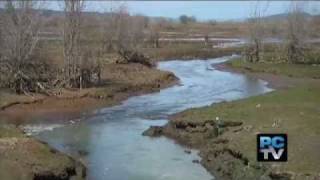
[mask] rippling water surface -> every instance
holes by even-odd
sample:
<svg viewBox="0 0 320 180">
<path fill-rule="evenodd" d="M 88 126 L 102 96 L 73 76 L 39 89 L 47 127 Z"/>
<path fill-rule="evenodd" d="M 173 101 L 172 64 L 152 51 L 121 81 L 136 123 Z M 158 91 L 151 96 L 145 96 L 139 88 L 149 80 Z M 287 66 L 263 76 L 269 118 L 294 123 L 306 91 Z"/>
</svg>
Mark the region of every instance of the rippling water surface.
<svg viewBox="0 0 320 180">
<path fill-rule="evenodd" d="M 89 179 L 106 180 L 197 180 L 209 180 L 214 178 L 200 165 L 191 162 L 192 160 L 199 159 L 197 152 L 193 150 L 191 154 L 184 153 L 185 148 L 176 144 L 171 140 L 164 137 L 158 138 L 153 138 L 141 136 L 141 133 L 151 125 L 162 125 L 166 123 L 168 115 L 193 107 L 199 107 L 223 101 L 228 101 L 264 93 L 271 90 L 266 87 L 266 83 L 260 80 L 237 74 L 217 70 L 211 65 L 226 61 L 232 57 L 223 57 L 210 60 L 176 61 L 161 62 L 158 67 L 161 69 L 173 72 L 180 80 L 180 84 L 163 90 L 157 93 L 133 97 L 124 102 L 120 105 L 108 108 L 98 109 L 89 116 L 83 116 L 83 120 L 78 123 L 72 123 L 68 125 L 59 126 L 55 123 L 53 128 L 49 128 L 53 124 L 35 124 L 26 126 L 29 131 L 35 133 L 42 129 L 46 130 L 36 135 L 40 139 L 47 142 L 56 148 L 67 153 L 74 154 L 79 153 L 83 155 L 85 160 L 88 164 L 88 173 Z"/>
</svg>

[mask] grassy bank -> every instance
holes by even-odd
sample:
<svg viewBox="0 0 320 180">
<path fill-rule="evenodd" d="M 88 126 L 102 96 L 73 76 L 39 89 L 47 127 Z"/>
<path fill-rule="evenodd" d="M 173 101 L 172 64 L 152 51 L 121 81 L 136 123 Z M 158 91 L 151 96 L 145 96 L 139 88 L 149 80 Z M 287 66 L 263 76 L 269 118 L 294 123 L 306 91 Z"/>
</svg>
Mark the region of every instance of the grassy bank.
<svg viewBox="0 0 320 180">
<path fill-rule="evenodd" d="M 300 77 L 294 78 L 287 77 L 292 82 L 293 87 L 279 90 L 263 95 L 226 103 L 222 103 L 201 108 L 191 109 L 184 111 L 173 116 L 171 121 L 160 132 L 175 139 L 179 142 L 194 147 L 199 148 L 202 159 L 202 163 L 208 170 L 221 179 L 297 179 L 302 180 L 319 178 L 320 160 L 319 150 L 320 126 L 319 120 L 320 114 L 319 104 L 320 100 L 320 81 L 312 78 L 318 78 L 320 74 L 320 69 L 316 66 L 299 65 L 289 64 L 254 64 L 236 60 L 228 64 L 236 71 L 242 71 L 254 76 L 267 73 L 273 73 L 277 76 L 272 76 L 273 80 L 283 76 Z M 258 163 L 256 160 L 256 133 L 287 133 L 289 139 L 288 158 L 288 162 L 284 163 Z"/>
<path fill-rule="evenodd" d="M 0 179 L 8 179 L 12 180 L 25 179 L 79 179 L 77 180 L 86 179 L 85 168 L 81 163 L 76 161 L 65 155 L 51 148 L 46 144 L 37 141 L 32 138 L 27 137 L 19 130 L 13 127 L 7 126 L 0 126 Z"/>
<path fill-rule="evenodd" d="M 316 78 L 314 79 L 320 78 L 320 65 L 297 64 L 285 63 L 267 63 L 269 62 L 253 63 L 247 62 L 240 58 L 229 62 L 227 64 L 231 67 L 240 70 L 251 72 L 260 72 L 269 73 L 277 75 L 283 75 L 291 77 L 304 78 Z"/>
</svg>

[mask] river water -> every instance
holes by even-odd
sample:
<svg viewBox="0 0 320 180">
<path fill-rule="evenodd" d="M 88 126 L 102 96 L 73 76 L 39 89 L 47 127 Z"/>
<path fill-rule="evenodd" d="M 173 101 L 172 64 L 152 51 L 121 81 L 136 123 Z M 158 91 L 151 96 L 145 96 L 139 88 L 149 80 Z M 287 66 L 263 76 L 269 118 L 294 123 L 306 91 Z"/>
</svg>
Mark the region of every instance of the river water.
<svg viewBox="0 0 320 180">
<path fill-rule="evenodd" d="M 99 109 L 89 114 L 83 115 L 82 120 L 77 123 L 61 124 L 37 124 L 26 126 L 26 129 L 33 133 L 36 137 L 48 143 L 52 146 L 64 152 L 74 155 L 80 153 L 84 158 L 88 167 L 88 179 L 101 180 L 202 180 L 215 179 L 201 165 L 192 163 L 192 160 L 199 159 L 196 150 L 192 150 L 191 154 L 185 153 L 186 148 L 176 144 L 171 140 L 165 137 L 153 138 L 143 136 L 140 134 L 151 125 L 164 125 L 167 121 L 168 115 L 179 112 L 188 108 L 205 106 L 223 101 L 229 101 L 256 95 L 271 91 L 263 81 L 243 75 L 220 71 L 215 69 L 211 64 L 217 64 L 229 60 L 232 56 L 206 60 L 176 61 L 161 62 L 158 66 L 159 69 L 170 71 L 174 73 L 180 80 L 180 84 L 160 91 L 160 92 L 129 98 L 120 105 L 112 107 Z"/>
</svg>

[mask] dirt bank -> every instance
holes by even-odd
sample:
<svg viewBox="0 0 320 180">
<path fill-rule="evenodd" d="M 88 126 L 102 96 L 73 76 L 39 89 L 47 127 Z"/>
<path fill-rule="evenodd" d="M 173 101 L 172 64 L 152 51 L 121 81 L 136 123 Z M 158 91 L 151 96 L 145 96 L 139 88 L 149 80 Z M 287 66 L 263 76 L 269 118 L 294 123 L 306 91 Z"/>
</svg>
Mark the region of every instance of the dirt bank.
<svg viewBox="0 0 320 180">
<path fill-rule="evenodd" d="M 82 180 L 86 179 L 86 169 L 84 165 L 80 162 L 75 160 L 70 157 L 59 152 L 54 149 L 50 148 L 47 144 L 40 142 L 24 135 L 20 130 L 15 128 L 11 126 L 0 126 L 0 179 L 8 180 L 12 180 L 31 179 L 35 180 L 46 179 L 62 180 L 73 179 Z"/>
</svg>

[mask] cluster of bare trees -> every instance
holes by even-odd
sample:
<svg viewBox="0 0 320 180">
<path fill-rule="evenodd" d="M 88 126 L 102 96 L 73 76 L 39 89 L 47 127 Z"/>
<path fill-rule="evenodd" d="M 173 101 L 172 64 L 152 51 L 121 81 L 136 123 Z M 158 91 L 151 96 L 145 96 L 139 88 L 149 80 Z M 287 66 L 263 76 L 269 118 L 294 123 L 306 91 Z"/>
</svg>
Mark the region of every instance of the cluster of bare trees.
<svg viewBox="0 0 320 180">
<path fill-rule="evenodd" d="M 84 5 L 84 0 L 65 0 L 64 3 L 65 20 L 64 21 L 63 37 L 64 63 L 64 79 L 67 85 L 71 87 L 77 87 L 82 88 L 82 67 L 81 46 L 80 38 L 81 34 L 81 15 Z"/>
<path fill-rule="evenodd" d="M 39 33 L 43 20 L 41 16 L 43 2 L 34 0 L 22 1 L 9 0 L 1 2 L 1 6 L 5 11 L 1 12 L 0 21 L 0 87 L 10 88 L 18 93 L 38 92 L 49 93 L 48 89 L 65 87 L 74 88 L 84 88 L 96 83 L 100 83 L 101 65 L 101 59 L 104 53 L 114 52 L 118 53 L 127 61 L 142 63 L 149 66 L 151 65 L 143 55 L 139 51 L 146 41 L 148 32 L 145 32 L 149 25 L 149 18 L 139 15 L 131 16 L 128 11 L 125 5 L 120 5 L 110 11 L 109 15 L 96 17 L 94 18 L 99 19 L 94 26 L 95 30 L 89 30 L 91 34 L 86 31 L 87 24 L 84 23 L 85 15 L 83 12 L 85 5 L 84 0 L 68 0 L 62 1 L 64 16 L 62 19 L 63 49 L 63 66 L 58 66 L 49 61 L 44 60 L 39 54 L 42 50 L 40 48 Z M 155 47 L 159 47 L 159 27 L 153 24 L 149 32 L 152 43 Z M 93 32 L 98 34 L 95 39 Z"/>
<path fill-rule="evenodd" d="M 262 20 L 263 14 L 264 9 L 261 9 L 261 5 L 258 1 L 255 7 L 251 19 L 250 17 L 248 21 L 249 33 L 249 46 L 246 53 L 247 57 L 247 60 L 251 62 L 256 62 L 260 61 L 263 47 L 264 29 Z"/>
<path fill-rule="evenodd" d="M 287 33 L 286 37 L 287 43 L 286 41 L 287 58 L 289 62 L 296 63 L 303 61 L 304 61 L 304 48 L 305 42 L 307 35 L 307 20 L 305 16 L 304 15 L 303 4 L 299 4 L 299 2 L 292 2 L 288 13 L 287 24 Z"/>
<path fill-rule="evenodd" d="M 57 70 L 53 65 L 37 56 L 37 50 L 39 42 L 39 32 L 41 25 L 41 19 L 40 14 L 43 3 L 39 1 L 19 1 L 7 0 L 1 4 L 6 9 L 1 16 L 1 25 L 0 30 L 1 34 L 0 43 L 0 72 L 1 76 L 0 83 L 0 87 L 8 87 L 18 93 L 39 92 L 47 93 L 46 89 L 50 89 L 53 85 L 58 85 L 55 74 L 59 74 L 59 72 L 63 72 L 64 76 L 59 80 L 63 86 L 74 87 L 82 87 L 83 77 L 82 59 L 80 46 L 81 13 L 84 1 L 80 0 L 69 0 L 65 1 L 65 16 L 63 33 L 64 65 L 63 69 Z"/>
<path fill-rule="evenodd" d="M 149 26 L 149 18 L 140 15 L 130 16 L 126 6 L 122 4 L 119 6 L 110 10 L 111 14 L 104 22 L 106 22 L 106 25 L 104 29 L 103 45 L 107 51 L 115 51 L 120 55 L 128 62 L 136 62 L 151 66 L 151 64 L 143 54 L 141 51 L 141 49 L 145 44 L 147 38 L 147 34 L 149 34 L 151 43 L 155 48 L 159 47 L 159 30 L 158 25 L 153 24 Z M 150 32 L 144 32 L 148 28 Z"/>
<path fill-rule="evenodd" d="M 36 9 L 40 7 L 40 2 L 26 1 L 11 1 L 9 0 L 1 3 L 5 8 L 5 12 L 1 15 L 0 24 L 1 22 L 0 30 L 1 34 L 0 39 L 0 85 L 8 87 L 19 93 L 38 90 L 44 88 L 40 82 L 47 78 L 47 64 L 44 62 L 37 61 L 35 51 L 38 41 L 38 34 L 41 21 L 37 12 Z"/>
<path fill-rule="evenodd" d="M 104 23 L 103 27 L 104 31 L 103 38 L 103 42 L 105 50 L 110 51 L 120 51 L 124 49 L 130 49 L 139 48 L 143 41 L 145 37 L 144 30 L 148 24 L 148 18 L 143 16 L 138 15 L 134 16 L 130 16 L 127 8 L 123 3 L 118 6 L 110 8 L 110 15 L 105 17 L 103 21 Z"/>
<path fill-rule="evenodd" d="M 279 36 L 280 42 L 276 51 L 282 51 L 278 53 L 281 54 L 281 58 L 291 63 L 299 63 L 305 61 L 304 50 L 305 45 L 308 33 L 308 20 L 305 14 L 304 9 L 304 3 L 300 2 L 292 1 L 287 13 L 286 20 L 283 24 L 279 24 L 279 26 L 283 26 L 284 33 Z M 251 62 L 258 62 L 263 60 L 264 56 L 264 41 L 266 38 L 267 25 L 266 21 L 263 16 L 265 12 L 269 5 L 267 4 L 262 5 L 262 2 L 257 2 L 255 7 L 251 18 L 247 22 L 249 29 L 249 44 L 245 51 L 246 59 Z"/>
</svg>

